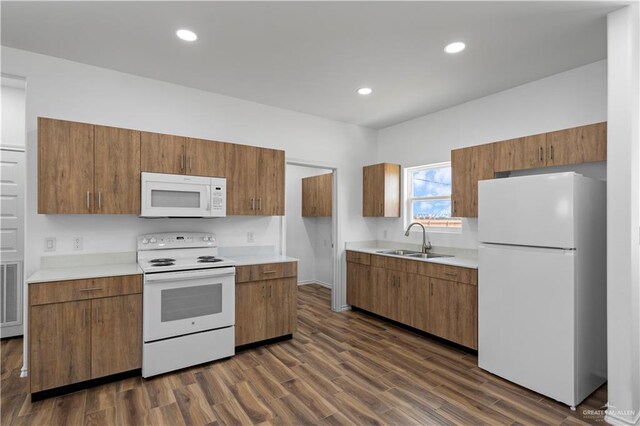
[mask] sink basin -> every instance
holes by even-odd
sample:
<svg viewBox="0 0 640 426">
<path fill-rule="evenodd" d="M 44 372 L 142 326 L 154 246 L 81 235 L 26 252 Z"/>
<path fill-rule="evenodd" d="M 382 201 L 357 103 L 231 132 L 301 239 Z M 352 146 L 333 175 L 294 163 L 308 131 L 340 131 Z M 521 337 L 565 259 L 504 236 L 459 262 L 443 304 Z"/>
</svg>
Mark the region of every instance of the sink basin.
<svg viewBox="0 0 640 426">
<path fill-rule="evenodd" d="M 414 254 L 423 254 L 421 253 L 416 251 L 410 250 L 381 250 L 376 252 L 382 254 L 387 254 L 403 256 L 408 256 Z"/>
<path fill-rule="evenodd" d="M 413 254 L 408 254 L 404 256 L 410 257 L 426 259 L 432 258 L 453 257 L 452 255 L 448 255 L 433 253 L 411 253 Z"/>
</svg>

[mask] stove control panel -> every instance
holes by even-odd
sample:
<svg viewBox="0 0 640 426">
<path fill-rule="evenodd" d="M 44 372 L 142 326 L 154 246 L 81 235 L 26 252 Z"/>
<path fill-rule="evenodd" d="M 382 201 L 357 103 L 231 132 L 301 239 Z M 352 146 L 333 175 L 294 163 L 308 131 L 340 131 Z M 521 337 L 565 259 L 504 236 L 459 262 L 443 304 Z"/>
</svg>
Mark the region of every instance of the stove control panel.
<svg viewBox="0 0 640 426">
<path fill-rule="evenodd" d="M 143 235 L 138 237 L 138 250 L 147 250 L 167 248 L 187 248 L 210 247 L 216 247 L 216 239 L 214 234 L 210 233 L 184 232 L 182 233 L 160 233 Z"/>
</svg>

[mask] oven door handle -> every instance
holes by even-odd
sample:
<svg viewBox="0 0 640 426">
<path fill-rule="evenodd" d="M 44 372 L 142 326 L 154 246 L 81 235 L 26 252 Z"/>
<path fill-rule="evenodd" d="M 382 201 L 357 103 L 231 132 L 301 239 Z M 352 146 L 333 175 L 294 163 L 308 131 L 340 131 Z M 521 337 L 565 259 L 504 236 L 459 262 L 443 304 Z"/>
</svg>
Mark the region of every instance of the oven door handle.
<svg viewBox="0 0 640 426">
<path fill-rule="evenodd" d="M 144 280 L 146 283 L 191 280 L 195 279 L 212 278 L 216 278 L 235 275 L 235 267 L 230 268 L 208 269 L 204 270 L 169 272 L 162 272 L 149 274 L 145 274 Z"/>
</svg>

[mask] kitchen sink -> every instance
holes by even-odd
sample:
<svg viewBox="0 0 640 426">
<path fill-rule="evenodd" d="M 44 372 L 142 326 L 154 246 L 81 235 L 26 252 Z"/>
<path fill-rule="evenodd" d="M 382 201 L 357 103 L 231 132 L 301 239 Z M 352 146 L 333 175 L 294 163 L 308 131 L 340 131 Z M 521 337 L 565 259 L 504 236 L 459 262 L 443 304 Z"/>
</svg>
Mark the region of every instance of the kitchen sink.
<svg viewBox="0 0 640 426">
<path fill-rule="evenodd" d="M 410 254 L 406 254 L 405 256 L 409 257 L 427 259 L 434 258 L 453 257 L 452 255 L 448 255 L 433 253 L 414 253 Z"/>
<path fill-rule="evenodd" d="M 423 254 L 421 253 L 416 251 L 410 250 L 379 250 L 381 251 L 377 251 L 377 253 L 384 254 L 396 255 L 401 256 L 408 256 L 414 254 Z"/>
</svg>

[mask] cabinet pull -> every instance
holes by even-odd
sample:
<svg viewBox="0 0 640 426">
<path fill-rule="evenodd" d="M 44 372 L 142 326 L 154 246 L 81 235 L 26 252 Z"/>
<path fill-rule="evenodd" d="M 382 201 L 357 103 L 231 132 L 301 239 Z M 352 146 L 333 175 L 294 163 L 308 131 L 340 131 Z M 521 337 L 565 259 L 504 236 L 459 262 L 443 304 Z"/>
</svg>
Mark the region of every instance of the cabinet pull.
<svg viewBox="0 0 640 426">
<path fill-rule="evenodd" d="M 183 171 L 184 169 L 184 156 L 182 155 L 180 155 L 180 170 Z"/>
<path fill-rule="evenodd" d="M 90 203 L 91 193 L 92 192 L 88 191 L 86 193 L 86 208 L 89 209 L 90 209 Z"/>
<path fill-rule="evenodd" d="M 100 323 L 101 322 L 100 317 L 100 308 L 98 305 L 96 308 L 96 324 Z"/>
<path fill-rule="evenodd" d="M 188 160 L 188 165 L 189 171 L 192 171 L 192 157 L 189 157 Z"/>
<path fill-rule="evenodd" d="M 102 208 L 102 193 L 100 190 L 98 193 L 98 209 L 101 210 Z"/>
<path fill-rule="evenodd" d="M 553 162 L 554 156 L 554 148 L 552 144 L 550 147 L 550 158 Z"/>
<path fill-rule="evenodd" d="M 456 210 L 455 203 L 455 199 L 452 198 L 451 200 L 452 206 L 452 212 L 454 215 Z"/>
<path fill-rule="evenodd" d="M 433 296 L 433 286 L 434 285 L 430 284 L 430 296 Z"/>
<path fill-rule="evenodd" d="M 457 277 L 458 275 L 458 273 L 447 272 L 443 273 L 448 276 L 452 276 Z"/>
<path fill-rule="evenodd" d="M 78 292 L 83 292 L 96 291 L 101 290 L 104 288 L 98 287 L 92 287 L 94 288 L 79 289 Z"/>
<path fill-rule="evenodd" d="M 276 273 L 276 270 L 270 270 L 266 271 L 263 271 L 263 274 L 272 274 Z"/>
<path fill-rule="evenodd" d="M 251 211 L 255 211 L 255 198 L 251 198 L 251 204 L 252 202 Z"/>
<path fill-rule="evenodd" d="M 539 148 L 539 161 L 542 162 L 543 162 L 543 149 L 541 145 Z"/>
<path fill-rule="evenodd" d="M 261 211 L 262 211 L 262 198 L 260 197 L 259 199 L 258 210 Z"/>
</svg>

